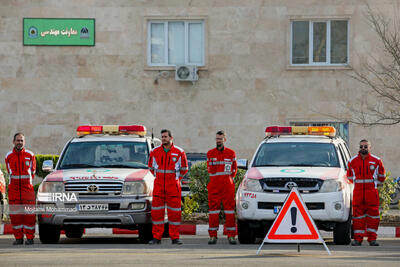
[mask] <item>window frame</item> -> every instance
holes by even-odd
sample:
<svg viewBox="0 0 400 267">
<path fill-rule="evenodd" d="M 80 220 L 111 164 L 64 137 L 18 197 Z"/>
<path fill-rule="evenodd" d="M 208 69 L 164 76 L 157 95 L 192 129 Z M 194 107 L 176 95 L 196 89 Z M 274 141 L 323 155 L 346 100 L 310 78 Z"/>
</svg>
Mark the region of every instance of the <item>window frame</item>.
<svg viewBox="0 0 400 267">
<path fill-rule="evenodd" d="M 147 54 L 146 52 L 147 57 L 146 61 L 147 67 L 154 68 L 154 67 L 163 68 L 174 68 L 177 64 L 169 64 L 168 59 L 169 55 L 168 54 L 169 45 L 168 38 L 168 26 L 169 22 L 183 22 L 185 29 L 184 28 L 185 36 L 184 44 L 185 50 L 185 59 L 184 65 L 195 65 L 200 68 L 208 66 L 206 64 L 206 20 L 202 18 L 198 18 L 190 19 L 186 18 L 178 19 L 147 19 L 147 41 L 146 46 Z M 191 63 L 187 60 L 189 60 L 189 23 L 201 23 L 203 27 L 203 39 L 201 44 L 203 48 L 202 59 L 202 64 Z M 164 23 L 164 63 L 151 63 L 151 23 Z"/>
<path fill-rule="evenodd" d="M 338 148 L 341 157 L 343 166 L 346 171 L 348 167 L 347 164 L 349 159 L 345 157 L 348 157 L 346 156 L 344 151 L 343 150 L 342 146 L 339 142 L 337 145 L 337 150 Z"/>
<path fill-rule="evenodd" d="M 345 67 L 349 66 L 350 62 L 350 18 L 335 18 L 315 19 L 293 18 L 290 19 L 289 42 L 289 66 L 292 67 Z M 331 63 L 331 21 L 347 21 L 347 63 Z M 293 54 L 293 22 L 298 22 L 296 21 L 308 22 L 309 32 L 309 45 L 308 49 L 309 53 L 308 63 L 294 64 L 292 60 Z M 326 23 L 326 58 L 327 58 L 326 62 L 313 62 L 313 45 L 314 23 L 319 23 L 317 22 L 322 22 Z"/>
</svg>

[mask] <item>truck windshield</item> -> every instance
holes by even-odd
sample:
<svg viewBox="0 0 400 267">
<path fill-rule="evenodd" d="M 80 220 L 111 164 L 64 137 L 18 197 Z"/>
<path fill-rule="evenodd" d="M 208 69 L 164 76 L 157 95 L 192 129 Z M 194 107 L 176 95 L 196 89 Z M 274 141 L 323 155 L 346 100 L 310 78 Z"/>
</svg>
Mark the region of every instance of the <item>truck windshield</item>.
<svg viewBox="0 0 400 267">
<path fill-rule="evenodd" d="M 82 142 L 70 143 L 61 157 L 58 169 L 87 168 L 148 168 L 147 164 L 148 160 L 149 151 L 146 143 L 142 142 L 131 142 L 107 141 L 98 142 L 92 141 L 90 142 Z"/>
<path fill-rule="evenodd" d="M 255 158 L 253 166 L 255 167 L 268 166 L 298 166 L 321 167 L 340 167 L 338 157 L 334 145 L 329 143 L 266 143 L 261 146 Z"/>
</svg>

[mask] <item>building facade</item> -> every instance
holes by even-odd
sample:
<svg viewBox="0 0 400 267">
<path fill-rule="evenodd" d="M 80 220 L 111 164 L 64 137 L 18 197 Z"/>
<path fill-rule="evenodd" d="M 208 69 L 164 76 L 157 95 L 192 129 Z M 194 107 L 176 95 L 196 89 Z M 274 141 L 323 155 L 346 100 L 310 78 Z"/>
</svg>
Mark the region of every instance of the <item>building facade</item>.
<svg viewBox="0 0 400 267">
<path fill-rule="evenodd" d="M 360 69 L 371 55 L 381 56 L 378 38 L 366 20 L 367 7 L 364 0 L 337 1 L 293 0 L 272 1 L 268 0 L 154 0 L 125 0 L 117 1 L 95 0 L 30 1 L 16 0 L 2 0 L 0 4 L 0 107 L 1 117 L 0 138 L 0 155 L 2 159 L 10 148 L 13 134 L 19 130 L 26 134 L 28 147 L 36 153 L 60 153 L 63 146 L 75 133 L 76 127 L 82 124 L 144 124 L 158 136 L 162 128 L 172 129 L 176 143 L 188 152 L 205 152 L 215 145 L 215 132 L 223 128 L 228 134 L 228 145 L 237 151 L 238 157 L 249 159 L 262 138 L 266 125 L 283 125 L 334 124 L 347 141 L 353 154 L 358 152 L 358 141 L 364 138 L 371 140 L 374 154 L 379 155 L 393 176 L 400 176 L 400 168 L 397 163 L 400 154 L 396 146 L 400 132 L 400 126 L 381 126 L 365 128 L 349 122 L 354 116 L 348 108 L 365 102 L 369 95 L 366 87 L 349 77 L 353 69 Z M 95 18 L 95 46 L 23 46 L 23 18 Z M 199 79 L 194 82 L 175 81 L 175 65 L 197 65 Z M 370 3 L 372 10 L 378 10 L 390 17 L 400 5 L 398 0 L 377 0 Z"/>
</svg>

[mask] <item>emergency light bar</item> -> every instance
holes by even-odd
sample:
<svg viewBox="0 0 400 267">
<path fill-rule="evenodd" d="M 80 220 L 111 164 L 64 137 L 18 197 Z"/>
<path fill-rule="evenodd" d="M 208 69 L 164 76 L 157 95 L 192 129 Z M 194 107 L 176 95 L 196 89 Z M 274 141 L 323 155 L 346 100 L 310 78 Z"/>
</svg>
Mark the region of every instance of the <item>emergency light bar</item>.
<svg viewBox="0 0 400 267">
<path fill-rule="evenodd" d="M 142 125 L 95 125 L 97 126 L 89 125 L 85 125 L 81 126 L 77 126 L 77 135 L 80 136 L 95 134 L 107 134 L 116 135 L 120 134 L 131 135 L 145 136 L 147 131 L 146 132 L 146 127 Z"/>
<path fill-rule="evenodd" d="M 324 136 L 335 137 L 336 135 L 336 130 L 334 127 L 330 126 L 270 126 L 266 127 L 265 133 L 267 137 L 283 135 L 320 135 Z"/>
<path fill-rule="evenodd" d="M 290 127 L 272 126 L 268 126 L 265 131 L 267 136 L 287 135 L 291 135 L 292 133 L 292 127 L 288 126 Z"/>
</svg>

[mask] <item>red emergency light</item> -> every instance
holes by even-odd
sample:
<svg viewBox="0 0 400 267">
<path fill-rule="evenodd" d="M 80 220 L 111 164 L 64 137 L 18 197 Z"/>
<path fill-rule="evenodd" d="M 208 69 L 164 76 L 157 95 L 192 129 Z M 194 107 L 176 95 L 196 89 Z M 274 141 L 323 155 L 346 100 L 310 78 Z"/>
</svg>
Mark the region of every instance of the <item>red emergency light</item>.
<svg viewBox="0 0 400 267">
<path fill-rule="evenodd" d="M 78 126 L 77 131 L 78 136 L 93 134 L 101 134 L 103 131 L 103 126 L 95 126 L 89 125 L 86 125 L 82 126 Z"/>
<path fill-rule="evenodd" d="M 130 125 L 126 126 L 119 126 L 119 132 L 122 134 L 135 134 L 141 136 L 145 136 L 147 131 L 145 126 L 141 125 Z"/>
<path fill-rule="evenodd" d="M 266 136 L 271 136 L 284 135 L 288 135 L 292 134 L 292 127 L 282 126 L 267 126 L 265 132 Z"/>
</svg>

